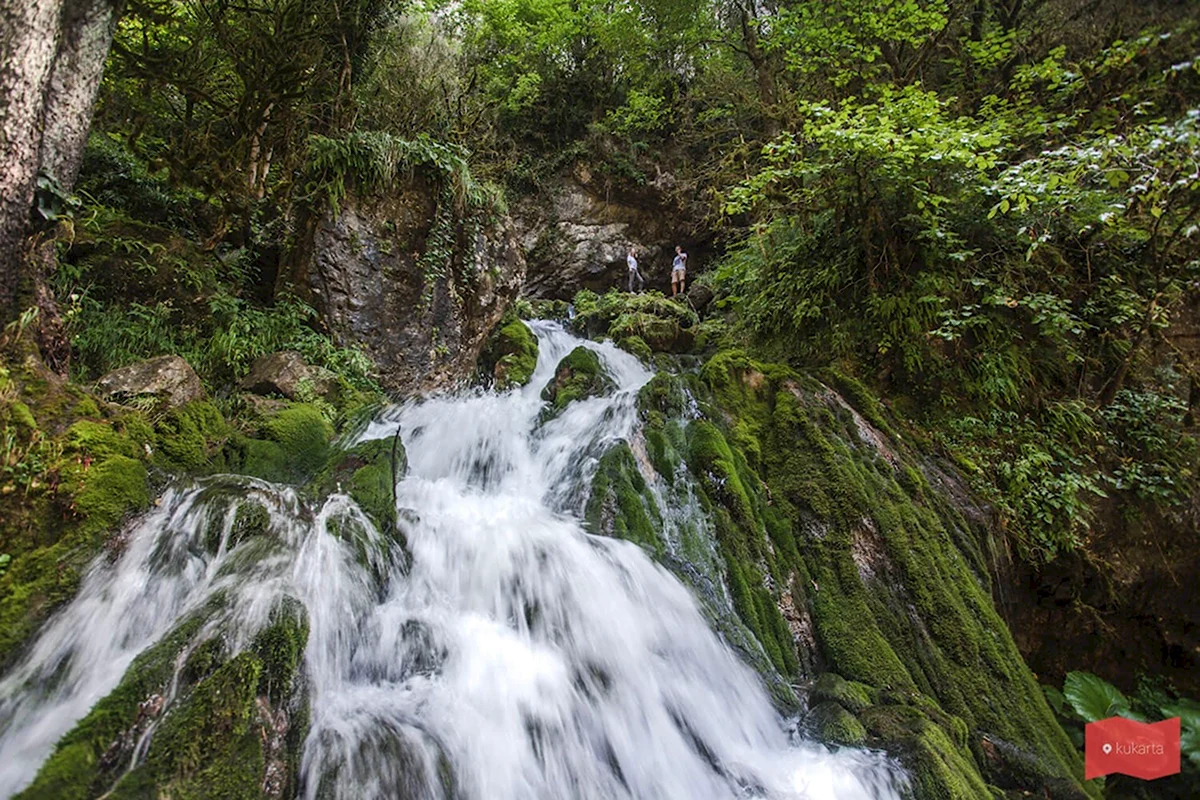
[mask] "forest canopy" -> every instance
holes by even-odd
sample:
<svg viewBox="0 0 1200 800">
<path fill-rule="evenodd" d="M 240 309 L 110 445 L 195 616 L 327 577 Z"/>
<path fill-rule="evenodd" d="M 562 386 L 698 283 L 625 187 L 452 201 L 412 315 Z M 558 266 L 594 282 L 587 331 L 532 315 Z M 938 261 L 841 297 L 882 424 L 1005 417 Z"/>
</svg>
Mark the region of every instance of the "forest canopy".
<svg viewBox="0 0 1200 800">
<path fill-rule="evenodd" d="M 312 310 L 292 298 L 278 262 L 293 240 L 295 211 L 414 169 L 450 176 L 461 202 L 503 213 L 506 201 L 538 194 L 551 176 L 583 162 L 610 187 L 642 187 L 669 173 L 670 190 L 710 234 L 719 255 L 702 280 L 714 292 L 730 338 L 801 367 L 832 368 L 875 385 L 974 476 L 1023 550 L 1040 558 L 1079 547 L 1097 504 L 1115 493 L 1177 520 L 1194 515 L 1196 356 L 1173 335 L 1193 323 L 1200 240 L 1200 36 L 1188 3 L 1103 0 L 471 0 L 416 2 L 395 0 L 132 0 L 117 26 L 80 180 L 73 198 L 43 197 L 49 217 L 81 204 L 74 227 L 81 238 L 132 240 L 128 220 L 161 224 L 190 238 L 215 257 L 204 270 L 179 262 L 182 278 L 204 288 L 210 313 L 199 318 L 159 296 L 119 304 L 99 291 L 87 260 L 67 258 L 54 280 L 73 339 L 76 372 L 92 376 L 155 350 L 189 351 L 215 340 L 225 349 L 205 358 L 210 379 L 238 377 L 254 355 L 290 343 L 366 386 L 370 369 L 355 355 L 314 337 Z"/>
</svg>

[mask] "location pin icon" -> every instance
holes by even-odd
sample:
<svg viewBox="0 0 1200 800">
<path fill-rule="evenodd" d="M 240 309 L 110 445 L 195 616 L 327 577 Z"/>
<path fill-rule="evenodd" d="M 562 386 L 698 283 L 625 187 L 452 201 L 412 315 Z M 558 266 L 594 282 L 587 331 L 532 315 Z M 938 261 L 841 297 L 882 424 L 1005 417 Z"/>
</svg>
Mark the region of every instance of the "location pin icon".
<svg viewBox="0 0 1200 800">
<path fill-rule="evenodd" d="M 1102 750 L 1104 754 L 1111 754 L 1113 747 L 1111 743 L 1106 743 L 1102 746 Z"/>
</svg>

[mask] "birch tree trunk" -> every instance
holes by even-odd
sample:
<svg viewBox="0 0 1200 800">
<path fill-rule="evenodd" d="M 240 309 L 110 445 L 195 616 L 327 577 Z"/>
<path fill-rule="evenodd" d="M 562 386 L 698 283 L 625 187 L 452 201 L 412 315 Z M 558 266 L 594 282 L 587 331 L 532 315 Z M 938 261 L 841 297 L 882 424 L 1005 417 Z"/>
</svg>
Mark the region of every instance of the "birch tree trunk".
<svg viewBox="0 0 1200 800">
<path fill-rule="evenodd" d="M 65 0 L 63 4 L 60 43 L 47 86 L 40 160 L 41 169 L 56 180 L 65 189 L 70 189 L 77 177 L 90 125 L 93 106 L 100 86 L 105 62 L 125 0 Z"/>
<path fill-rule="evenodd" d="M 18 312 L 18 294 L 22 281 L 27 252 L 27 237 L 40 159 L 42 121 L 45 107 L 46 90 L 57 51 L 63 0 L 0 0 L 0 326 L 12 320 Z"/>
<path fill-rule="evenodd" d="M 39 170 L 54 179 L 63 191 L 71 190 L 79 170 L 104 65 L 124 0 L 0 0 L 0 165 L 0 325 L 9 322 L 27 305 L 35 305 L 39 312 L 36 340 L 43 357 L 52 368 L 65 372 L 69 357 L 69 346 L 50 284 L 56 263 L 53 232 L 35 235 L 32 214 Z"/>
</svg>

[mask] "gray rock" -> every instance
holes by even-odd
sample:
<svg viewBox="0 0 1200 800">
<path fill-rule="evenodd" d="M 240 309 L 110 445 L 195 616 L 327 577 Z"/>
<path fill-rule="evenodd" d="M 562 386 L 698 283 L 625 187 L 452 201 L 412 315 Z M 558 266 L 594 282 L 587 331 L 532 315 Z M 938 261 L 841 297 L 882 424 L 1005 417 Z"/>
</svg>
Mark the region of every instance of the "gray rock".
<svg viewBox="0 0 1200 800">
<path fill-rule="evenodd" d="M 637 247 L 640 270 L 648 288 L 669 291 L 671 262 L 676 243 L 688 247 L 692 266 L 703 262 L 708 233 L 701 235 L 702 227 L 689 220 L 702 218 L 697 210 L 679 206 L 677 181 L 668 174 L 661 174 L 646 185 L 617 191 L 597 178 L 584 165 L 577 165 L 571 174 L 561 176 L 544 189 L 540 197 L 525 198 L 514 206 L 513 217 L 521 247 L 525 250 L 528 267 L 524 294 L 531 297 L 569 300 L 581 288 L 601 292 L 614 287 L 624 289 L 627 284 L 626 253 L 631 244 Z"/>
<path fill-rule="evenodd" d="M 188 362 L 179 356 L 167 355 L 140 362 L 109 372 L 97 381 L 96 388 L 101 396 L 118 402 L 138 397 L 157 397 L 168 407 L 177 407 L 206 396 L 202 383 Z"/>
<path fill-rule="evenodd" d="M 241 381 L 241 388 L 256 395 L 281 395 L 290 399 L 296 399 L 302 382 L 312 379 L 313 370 L 296 351 L 282 351 L 257 358 L 252 364 L 248 375 Z"/>
<path fill-rule="evenodd" d="M 360 345 L 375 363 L 383 386 L 399 394 L 443 388 L 472 374 L 485 341 L 519 291 L 525 274 L 525 261 L 510 224 L 505 218 L 472 224 L 462 222 L 438 230 L 437 189 L 417 179 L 384 197 L 347 197 L 336 215 L 327 209 L 311 212 L 303 222 L 302 246 L 293 256 L 289 281 L 313 304 L 334 340 L 341 346 Z"/>
</svg>

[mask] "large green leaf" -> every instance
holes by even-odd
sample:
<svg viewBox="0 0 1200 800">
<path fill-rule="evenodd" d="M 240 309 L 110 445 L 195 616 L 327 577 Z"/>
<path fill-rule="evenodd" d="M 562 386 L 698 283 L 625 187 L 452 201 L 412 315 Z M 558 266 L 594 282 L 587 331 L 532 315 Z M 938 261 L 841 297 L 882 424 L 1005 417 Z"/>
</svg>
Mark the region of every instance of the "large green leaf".
<svg viewBox="0 0 1200 800">
<path fill-rule="evenodd" d="M 1167 718 L 1178 716 L 1181 720 L 1181 748 L 1182 754 L 1200 767 L 1200 703 L 1185 698 L 1176 703 L 1163 706 L 1161 710 Z"/>
<path fill-rule="evenodd" d="M 1128 701 L 1118 689 L 1102 679 L 1090 673 L 1076 671 L 1067 674 L 1063 691 L 1066 700 L 1085 722 L 1094 722 L 1114 716 L 1133 717 Z"/>
</svg>

